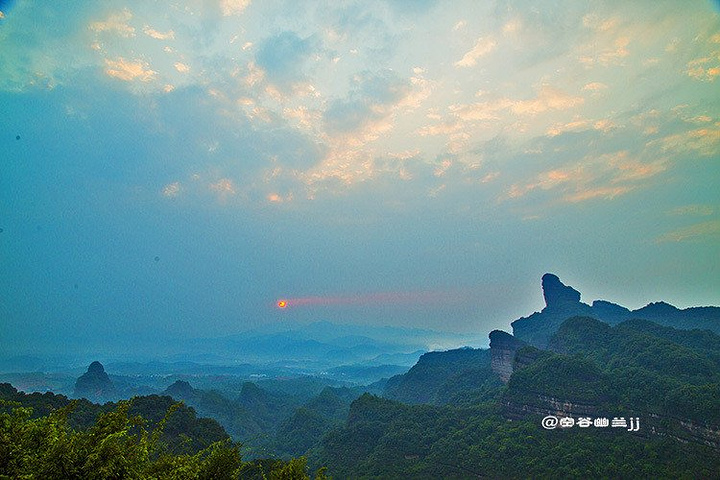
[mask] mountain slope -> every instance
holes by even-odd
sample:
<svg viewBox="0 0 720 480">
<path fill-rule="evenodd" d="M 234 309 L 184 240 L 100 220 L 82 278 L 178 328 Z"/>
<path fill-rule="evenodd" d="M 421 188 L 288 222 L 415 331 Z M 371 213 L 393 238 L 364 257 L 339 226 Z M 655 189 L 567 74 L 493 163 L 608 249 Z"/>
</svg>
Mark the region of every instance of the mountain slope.
<svg viewBox="0 0 720 480">
<path fill-rule="evenodd" d="M 324 436 L 321 446 L 311 457 L 311 464 L 327 465 L 329 474 L 335 478 L 420 479 L 435 478 L 661 478 L 714 478 L 720 470 L 720 458 L 715 450 L 702 445 L 681 443 L 666 437 L 643 438 L 624 432 L 602 432 L 575 428 L 562 431 L 542 429 L 538 418 L 509 421 L 502 417 L 491 404 L 460 408 L 451 406 L 408 405 L 364 394 L 351 404 L 347 422 Z"/>
<path fill-rule="evenodd" d="M 540 351 L 529 346 L 517 351 L 512 375 L 501 400 L 504 414 L 511 418 L 524 418 L 529 415 L 618 416 L 642 418 L 643 429 L 637 434 L 647 436 L 660 435 L 686 442 L 708 445 L 720 451 L 720 362 L 717 355 L 720 336 L 704 331 L 677 331 L 678 340 L 672 340 L 674 330 L 645 321 L 630 321 L 611 326 L 589 317 L 574 317 L 565 321 L 548 343 L 551 351 Z"/>
<path fill-rule="evenodd" d="M 432 352 L 422 355 L 418 361 L 407 373 L 390 378 L 385 386 L 384 397 L 407 403 L 425 403 L 438 404 L 472 402 L 490 396 L 501 384 L 498 377 L 491 369 L 490 349 L 481 349 L 464 348 L 440 352 Z"/>
</svg>

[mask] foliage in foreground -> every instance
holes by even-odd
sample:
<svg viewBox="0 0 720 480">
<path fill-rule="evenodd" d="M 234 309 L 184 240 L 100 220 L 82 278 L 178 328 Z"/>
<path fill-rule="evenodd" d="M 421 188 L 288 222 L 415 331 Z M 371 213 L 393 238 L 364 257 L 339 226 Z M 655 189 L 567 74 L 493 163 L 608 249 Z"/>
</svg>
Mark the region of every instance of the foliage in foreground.
<svg viewBox="0 0 720 480">
<path fill-rule="evenodd" d="M 272 460 L 242 462 L 239 445 L 226 440 L 216 442 L 194 454 L 173 454 L 161 436 L 168 420 L 182 404 L 177 404 L 170 408 L 163 419 L 151 430 L 147 428 L 147 423 L 141 416 L 129 416 L 132 400 L 119 402 L 116 408 L 99 416 L 96 422 L 88 428 L 75 430 L 68 425 L 68 418 L 76 403 L 53 411 L 44 417 L 32 418 L 32 409 L 2 401 L 3 410 L 0 414 L 0 479 L 13 478 L 162 479 L 235 479 L 239 478 L 292 479 L 309 479 L 305 459 L 301 457 L 287 462 Z M 315 478 L 325 478 L 322 469 Z"/>
</svg>

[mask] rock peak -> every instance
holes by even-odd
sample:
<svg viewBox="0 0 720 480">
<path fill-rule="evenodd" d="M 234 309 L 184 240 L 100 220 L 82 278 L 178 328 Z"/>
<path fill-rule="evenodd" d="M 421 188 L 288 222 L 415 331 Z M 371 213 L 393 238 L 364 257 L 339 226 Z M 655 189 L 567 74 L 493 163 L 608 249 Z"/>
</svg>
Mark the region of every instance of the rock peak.
<svg viewBox="0 0 720 480">
<path fill-rule="evenodd" d="M 573 306 L 580 303 L 581 293 L 569 286 L 564 285 L 556 275 L 547 272 L 542 278 L 542 288 L 547 310 L 557 310 Z"/>
<path fill-rule="evenodd" d="M 93 361 L 88 367 L 87 372 L 93 374 L 101 374 L 105 373 L 104 366 L 98 361 Z"/>
<path fill-rule="evenodd" d="M 86 372 L 77 379 L 73 395 L 76 398 L 86 398 L 94 402 L 102 402 L 115 399 L 118 394 L 115 386 L 104 369 L 103 365 L 99 361 L 94 361 L 89 366 Z"/>
<path fill-rule="evenodd" d="M 193 387 L 186 381 L 178 380 L 171 385 L 163 392 L 177 399 L 186 399 L 192 397 L 194 393 Z"/>
</svg>

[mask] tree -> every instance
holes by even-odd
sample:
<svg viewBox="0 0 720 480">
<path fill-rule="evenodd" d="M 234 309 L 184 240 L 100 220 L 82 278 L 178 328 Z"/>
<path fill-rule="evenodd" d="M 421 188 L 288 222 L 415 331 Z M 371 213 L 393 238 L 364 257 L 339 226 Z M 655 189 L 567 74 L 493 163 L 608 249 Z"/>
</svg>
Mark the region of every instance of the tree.
<svg viewBox="0 0 720 480">
<path fill-rule="evenodd" d="M 239 478 L 241 471 L 252 464 L 242 461 L 238 444 L 227 439 L 216 442 L 194 454 L 176 454 L 168 448 L 168 443 L 163 437 L 163 431 L 176 413 L 182 410 L 182 403 L 173 404 L 162 419 L 150 430 L 146 420 L 138 415 L 131 416 L 132 400 L 119 402 L 116 408 L 100 415 L 91 428 L 75 430 L 68 425 L 68 418 L 78 402 L 73 402 L 42 417 L 32 419 L 32 409 L 23 407 L 16 403 L 0 400 L 0 406 L 4 407 L 0 413 L 0 478 L 75 478 L 100 479 L 211 479 L 218 480 Z M 309 479 L 305 457 L 287 461 L 273 461 L 266 478 L 282 480 Z M 319 471 L 316 478 L 325 479 L 324 471 Z"/>
</svg>

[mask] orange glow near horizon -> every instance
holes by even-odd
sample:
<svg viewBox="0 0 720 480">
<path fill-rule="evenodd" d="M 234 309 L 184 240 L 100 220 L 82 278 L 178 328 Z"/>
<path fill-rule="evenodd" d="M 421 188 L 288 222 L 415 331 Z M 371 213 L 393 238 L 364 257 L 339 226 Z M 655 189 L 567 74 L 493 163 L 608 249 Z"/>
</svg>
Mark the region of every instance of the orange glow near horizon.
<svg viewBox="0 0 720 480">
<path fill-rule="evenodd" d="M 449 290 L 412 291 L 396 291 L 365 293 L 352 295 L 295 297 L 278 299 L 276 303 L 277 308 L 285 309 L 291 307 L 296 307 L 370 305 L 382 305 L 415 306 L 446 303 L 457 303 L 466 302 L 475 296 L 474 289 L 451 289 Z"/>
</svg>

